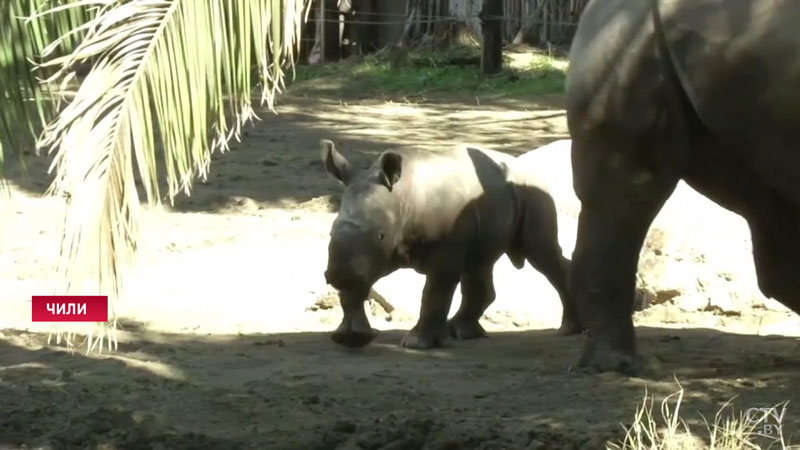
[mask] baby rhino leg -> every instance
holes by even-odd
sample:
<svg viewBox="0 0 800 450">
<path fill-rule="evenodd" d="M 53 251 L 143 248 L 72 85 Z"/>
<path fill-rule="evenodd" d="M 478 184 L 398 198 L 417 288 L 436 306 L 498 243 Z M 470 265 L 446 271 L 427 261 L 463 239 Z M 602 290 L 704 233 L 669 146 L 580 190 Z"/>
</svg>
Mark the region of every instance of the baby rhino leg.
<svg viewBox="0 0 800 450">
<path fill-rule="evenodd" d="M 458 280 L 458 275 L 453 276 L 443 273 L 427 274 L 423 291 L 420 308 L 420 315 L 417 323 L 404 337 L 401 342 L 401 347 L 416 349 L 429 349 L 443 346 L 447 333 L 447 317 Z"/>
<path fill-rule="evenodd" d="M 482 266 L 466 271 L 461 278 L 461 286 L 462 298 L 460 307 L 456 314 L 447 322 L 450 335 L 455 338 L 464 340 L 485 337 L 486 333 L 478 321 L 488 307 L 494 300 L 496 295 L 493 283 L 493 265 Z"/>
</svg>

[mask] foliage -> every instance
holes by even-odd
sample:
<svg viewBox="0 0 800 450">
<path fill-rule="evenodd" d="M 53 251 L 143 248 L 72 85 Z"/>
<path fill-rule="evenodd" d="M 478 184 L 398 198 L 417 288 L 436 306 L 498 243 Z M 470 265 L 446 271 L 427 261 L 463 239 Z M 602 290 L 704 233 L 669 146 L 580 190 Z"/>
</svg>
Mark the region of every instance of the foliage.
<svg viewBox="0 0 800 450">
<path fill-rule="evenodd" d="M 529 53 L 523 55 L 529 58 L 517 60 L 520 55 L 507 52 L 509 61 L 505 62 L 506 70 L 499 76 L 482 78 L 477 67 L 477 50 L 462 46 L 455 46 L 444 50 L 428 50 L 416 51 L 409 55 L 406 63 L 398 67 L 394 64 L 391 57 L 384 52 L 369 55 L 355 63 L 344 62 L 333 64 L 296 66 L 297 77 L 292 81 L 305 91 L 323 94 L 338 92 L 359 92 L 365 95 L 386 94 L 384 95 L 470 92 L 474 94 L 487 93 L 502 95 L 534 95 L 563 93 L 567 62 L 546 55 Z M 452 64 L 453 60 L 470 62 L 471 57 L 475 64 L 466 63 Z M 302 83 L 313 79 L 315 83 Z"/>
<path fill-rule="evenodd" d="M 735 415 L 731 412 L 730 417 L 723 417 L 723 411 L 730 406 L 730 400 L 716 413 L 713 424 L 704 419 L 709 437 L 704 440 L 692 433 L 684 419 L 680 418 L 680 409 L 684 396 L 684 389 L 679 385 L 678 391 L 664 398 L 661 404 L 661 413 L 664 426 L 659 426 L 652 413 L 654 396 L 648 397 L 646 390 L 641 406 L 637 408 L 632 424 L 625 428 L 626 434 L 621 442 L 608 444 L 607 450 L 692 450 L 702 448 L 713 450 L 759 450 L 763 448 L 775 448 L 779 450 L 800 449 L 800 446 L 790 446 L 786 441 L 780 427 L 775 436 L 766 436 L 760 433 L 765 424 L 775 420 L 775 413 L 762 415 L 756 420 L 750 420 L 743 414 Z M 670 407 L 670 400 L 677 398 L 672 409 Z M 764 447 L 764 441 L 770 442 L 770 446 Z M 776 405 L 775 410 L 781 409 Z"/>
<path fill-rule="evenodd" d="M 149 203 L 160 202 L 159 171 L 165 171 L 170 201 L 181 190 L 189 194 L 194 176 L 206 177 L 212 151 L 224 151 L 230 138 L 238 138 L 241 127 L 254 118 L 251 93 L 254 83 L 261 86 L 261 100 L 272 108 L 274 96 L 283 88 L 284 70 L 293 65 L 303 19 L 308 7 L 308 0 L 79 0 L 42 4 L 17 0 L 13 7 L 24 9 L 32 24 L 52 24 L 52 33 L 36 41 L 35 31 L 21 29 L 1 42 L 0 51 L 7 53 L 13 48 L 13 68 L 18 73 L 25 72 L 24 57 L 41 52 L 42 59 L 36 66 L 46 86 L 60 86 L 58 102 L 66 99 L 66 88 L 75 81 L 77 66 L 88 63 L 92 66 L 72 98 L 44 128 L 38 145 L 54 153 L 55 178 L 47 193 L 66 198 L 64 230 L 58 270 L 66 284 L 59 294 L 108 294 L 112 303 L 124 293 L 126 269 L 136 248 L 139 195 L 134 180 L 138 173 Z M 8 78 L 2 80 L 7 89 L 20 98 L 35 85 L 31 79 L 24 79 L 20 87 L 9 84 Z M 21 51 L 16 39 L 35 40 Z M 66 23 L 64 17 L 81 19 Z M 93 340 L 89 334 L 89 350 Z"/>
<path fill-rule="evenodd" d="M 58 36 L 66 36 L 53 51 L 60 54 L 72 51 L 84 34 L 80 32 L 68 35 L 71 30 L 75 30 L 92 18 L 93 12 L 87 8 L 79 8 L 55 11 L 50 15 L 26 21 L 24 17 L 43 7 L 54 6 L 58 3 L 69 4 L 76 0 L 66 0 L 58 2 L 51 0 L 0 0 L 0 174 L 3 168 L 4 155 L 18 152 L 23 145 L 31 145 L 44 123 L 53 118 L 55 110 L 53 99 L 49 92 L 48 86 L 39 84 L 31 70 L 31 60 L 37 57 L 47 45 L 54 41 Z"/>
</svg>

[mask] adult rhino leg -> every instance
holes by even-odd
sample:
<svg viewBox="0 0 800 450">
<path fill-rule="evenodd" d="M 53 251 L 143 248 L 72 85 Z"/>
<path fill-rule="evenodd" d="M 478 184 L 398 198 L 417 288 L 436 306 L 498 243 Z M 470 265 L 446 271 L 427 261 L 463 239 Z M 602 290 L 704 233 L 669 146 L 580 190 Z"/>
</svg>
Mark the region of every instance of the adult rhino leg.
<svg viewBox="0 0 800 450">
<path fill-rule="evenodd" d="M 747 221 L 751 235 L 753 257 L 759 288 L 764 295 L 775 299 L 800 314 L 800 264 L 800 204 L 786 193 L 776 189 L 750 169 L 749 165 L 734 159 L 724 159 L 726 154 L 735 154 L 737 149 L 711 147 L 704 159 L 693 161 L 685 179 L 689 185 L 721 206 L 740 215 Z"/>
<path fill-rule="evenodd" d="M 448 334 L 447 325 L 447 319 L 455 290 L 459 280 L 457 275 L 439 272 L 434 272 L 427 275 L 422 295 L 419 318 L 417 323 L 404 337 L 401 342 L 401 347 L 417 349 L 425 349 L 441 347 Z"/>
<path fill-rule="evenodd" d="M 746 216 L 752 239 L 754 261 L 760 290 L 767 296 L 775 298 L 789 308 L 800 314 L 800 262 L 800 208 L 794 203 L 775 193 L 758 200 L 751 207 L 752 212 Z"/>
<path fill-rule="evenodd" d="M 461 288 L 462 298 L 460 307 L 456 314 L 448 321 L 448 330 L 452 337 L 463 340 L 480 338 L 486 336 L 486 332 L 479 322 L 480 317 L 496 298 L 496 293 L 493 282 L 493 265 L 482 265 L 468 270 L 461 278 Z"/>
<path fill-rule="evenodd" d="M 635 147 L 632 139 L 610 139 L 605 136 L 597 136 L 591 140 L 574 138 L 572 150 L 574 187 L 581 204 L 577 235 L 570 276 L 570 283 L 580 321 L 588 330 L 588 337 L 577 366 L 593 368 L 602 371 L 616 371 L 634 375 L 639 368 L 632 314 L 636 275 L 640 251 L 649 226 L 678 183 L 678 177 L 666 170 L 657 171 L 649 168 L 654 166 L 637 159 L 637 155 L 645 155 L 652 151 L 657 142 L 643 143 L 641 148 Z"/>
<path fill-rule="evenodd" d="M 538 271 L 545 276 L 558 293 L 562 306 L 562 320 L 557 334 L 564 335 L 580 334 L 584 329 L 578 316 L 574 300 L 569 287 L 570 260 L 564 257 L 558 238 L 557 210 L 553 198 L 542 191 L 532 187 L 526 187 L 522 193 L 524 201 L 523 233 L 522 240 L 527 261 Z"/>
</svg>

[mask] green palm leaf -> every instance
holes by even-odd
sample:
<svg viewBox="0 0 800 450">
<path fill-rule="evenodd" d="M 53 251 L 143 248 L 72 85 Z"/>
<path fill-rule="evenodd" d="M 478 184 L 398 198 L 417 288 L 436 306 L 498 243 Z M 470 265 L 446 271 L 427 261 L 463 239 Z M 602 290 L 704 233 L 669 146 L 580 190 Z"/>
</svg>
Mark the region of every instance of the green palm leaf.
<svg viewBox="0 0 800 450">
<path fill-rule="evenodd" d="M 134 183 L 134 165 L 138 168 L 149 203 L 159 202 L 156 149 L 163 151 L 170 202 L 180 190 L 189 195 L 193 178 L 207 176 L 212 151 L 225 149 L 228 139 L 238 136 L 241 125 L 255 117 L 251 106 L 252 66 L 258 67 L 263 100 L 271 104 L 282 85 L 284 67 L 293 65 L 306 0 L 164 0 L 82 1 L 70 3 L 65 8 L 99 7 L 94 18 L 79 28 L 86 36 L 71 54 L 59 55 L 56 50 L 64 43 L 57 39 L 44 50 L 45 61 L 38 67 L 59 69 L 47 82 L 69 80 L 75 63 L 91 59 L 96 61 L 72 100 L 45 129 L 40 144 L 55 151 L 52 168 L 57 173 L 48 193 L 67 197 L 67 202 L 59 272 L 67 283 L 62 293 L 108 294 L 112 302 L 124 294 L 126 266 L 131 262 L 137 243 L 138 192 Z M 89 349 L 93 346 L 90 332 Z"/>
<path fill-rule="evenodd" d="M 45 47 L 57 37 L 77 28 L 91 18 L 92 11 L 85 9 L 75 9 L 68 11 L 55 11 L 50 15 L 26 21 L 25 17 L 34 13 L 43 6 L 55 4 L 55 0 L 0 0 L 0 174 L 3 169 L 4 156 L 10 151 L 17 154 L 23 145 L 31 145 L 44 123 L 53 118 L 56 111 L 52 96 L 45 85 L 40 85 L 33 74 L 31 60 L 39 55 Z M 78 32 L 62 40 L 56 51 L 60 53 L 69 53 L 83 36 Z M 75 0 L 61 0 L 62 3 L 69 4 Z"/>
</svg>

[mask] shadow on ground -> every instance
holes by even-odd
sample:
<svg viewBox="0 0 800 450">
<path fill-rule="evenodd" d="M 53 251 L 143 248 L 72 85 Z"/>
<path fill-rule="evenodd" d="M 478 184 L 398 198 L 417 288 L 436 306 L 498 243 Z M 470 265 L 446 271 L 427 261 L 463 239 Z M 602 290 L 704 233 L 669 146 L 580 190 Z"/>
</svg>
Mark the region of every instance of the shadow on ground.
<svg viewBox="0 0 800 450">
<path fill-rule="evenodd" d="M 301 88 L 281 96 L 276 107 L 278 116 L 263 107 L 256 112 L 261 120 L 245 128 L 241 142 L 231 142 L 231 152 L 214 154 L 208 181 L 196 180 L 190 196 L 181 193 L 175 198 L 174 210 L 179 211 L 239 212 L 270 207 L 336 210 L 341 186 L 324 171 L 320 160 L 319 139 L 334 139 L 339 148 L 357 165 L 368 165 L 377 154 L 387 149 L 414 148 L 436 151 L 461 143 L 472 143 L 516 154 L 567 136 L 563 111 L 538 104 L 537 96 L 512 99 L 503 98 L 480 100 L 464 94 L 439 95 L 437 99 L 417 103 L 315 98 L 305 98 Z M 18 163 L 11 157 L 6 177 L 26 192 L 42 195 L 54 177 L 46 173 L 52 157 L 34 155 L 29 150 L 24 157 L 30 176 L 24 178 Z M 167 194 L 166 183 L 161 180 L 162 198 Z M 145 190 L 137 183 L 143 201 Z M 164 174 L 162 157 L 161 179 Z"/>
<path fill-rule="evenodd" d="M 733 396 L 736 412 L 791 401 L 783 422 L 784 432 L 799 430 L 800 413 L 793 405 L 800 403 L 800 364 L 797 338 L 729 334 L 707 329 L 639 328 L 641 348 L 662 361 L 657 375 L 646 378 L 630 378 L 615 374 L 566 373 L 582 345 L 582 337 L 556 337 L 551 330 L 493 334 L 490 339 L 452 343 L 446 348 L 421 353 L 398 348 L 401 331 L 384 332 L 372 345 L 355 351 L 333 345 L 325 333 L 230 336 L 167 335 L 128 326 L 116 353 L 97 357 L 41 346 L 44 336 L 6 330 L 0 341 L 0 446 L 52 446 L 56 448 L 180 448 L 345 449 L 602 448 L 603 440 L 622 437 L 621 424 L 630 424 L 645 389 L 656 396 L 656 415 L 661 397 L 677 390 L 673 375 L 687 391 L 680 411 L 695 432 L 705 433 L 699 412 L 712 421 L 715 412 Z"/>
</svg>

